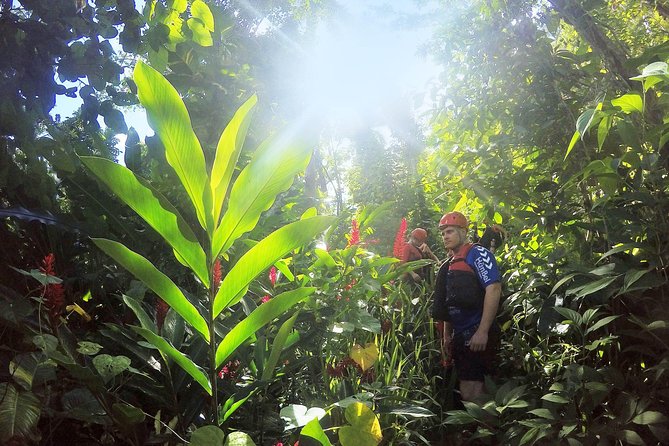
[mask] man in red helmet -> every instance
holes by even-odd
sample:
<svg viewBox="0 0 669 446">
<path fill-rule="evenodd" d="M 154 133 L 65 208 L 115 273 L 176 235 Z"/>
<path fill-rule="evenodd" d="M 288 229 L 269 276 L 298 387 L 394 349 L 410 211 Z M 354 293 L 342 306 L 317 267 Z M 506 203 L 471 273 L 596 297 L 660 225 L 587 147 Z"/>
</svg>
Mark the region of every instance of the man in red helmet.
<svg viewBox="0 0 669 446">
<path fill-rule="evenodd" d="M 404 246 L 400 259 L 402 263 L 425 259 L 438 260 L 426 243 L 428 234 L 426 230 L 422 228 L 416 228 L 410 233 L 408 241 Z M 406 280 L 411 280 L 416 283 L 422 282 L 424 280 L 428 277 L 430 270 L 430 265 L 409 272 L 404 275 Z"/>
<path fill-rule="evenodd" d="M 466 217 L 458 212 L 449 212 L 441 218 L 439 225 L 445 248 L 452 253 L 452 257 L 442 265 L 438 273 L 435 286 L 433 314 L 434 320 L 443 321 L 442 338 L 446 351 L 450 352 L 460 383 L 461 400 L 472 401 L 484 393 L 484 376 L 492 374 L 499 341 L 499 328 L 495 322 L 501 294 L 500 274 L 493 254 L 486 248 L 468 243 L 467 236 L 468 223 Z"/>
</svg>

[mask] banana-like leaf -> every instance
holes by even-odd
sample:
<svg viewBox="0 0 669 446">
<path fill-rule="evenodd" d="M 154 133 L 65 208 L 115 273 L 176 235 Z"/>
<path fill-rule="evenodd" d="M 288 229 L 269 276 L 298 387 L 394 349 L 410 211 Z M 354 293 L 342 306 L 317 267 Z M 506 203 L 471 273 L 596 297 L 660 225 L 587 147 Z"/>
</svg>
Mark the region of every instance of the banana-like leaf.
<svg viewBox="0 0 669 446">
<path fill-rule="evenodd" d="M 271 352 L 268 360 L 264 367 L 261 379 L 262 381 L 266 381 L 271 378 L 287 339 L 293 327 L 299 313 L 299 311 L 282 324 L 273 343 Z"/>
<path fill-rule="evenodd" d="M 16 208 L 0 209 L 0 217 L 8 217 L 22 219 L 30 221 L 38 221 L 41 223 L 58 227 L 63 230 L 78 233 L 82 232 L 80 228 L 63 220 L 63 217 L 53 215 L 46 211 L 33 211 L 20 207 L 14 207 Z"/>
<path fill-rule="evenodd" d="M 125 167 L 106 159 L 95 157 L 81 157 L 82 162 L 116 195 L 146 221 L 152 228 L 158 232 L 205 285 L 209 285 L 206 263 L 206 256 L 195 235 L 178 211 L 167 199 L 144 180 Z"/>
<path fill-rule="evenodd" d="M 296 304 L 315 292 L 316 288 L 310 287 L 307 287 L 285 292 L 273 298 L 258 307 L 248 316 L 234 327 L 224 338 L 219 345 L 216 351 L 216 366 L 217 368 L 246 340 L 262 327 L 267 324 L 280 315 L 287 311 Z"/>
<path fill-rule="evenodd" d="M 120 264 L 159 296 L 187 322 L 209 342 L 209 332 L 207 324 L 194 305 L 189 302 L 181 291 L 170 278 L 161 272 L 147 259 L 122 244 L 111 240 L 93 237 L 92 241 L 102 250 Z"/>
<path fill-rule="evenodd" d="M 139 101 L 146 108 L 148 122 L 164 145 L 166 158 L 180 179 L 195 208 L 199 222 L 208 232 L 213 231 L 213 216 L 211 212 L 212 199 L 208 179 L 204 156 L 200 143 L 193 130 L 188 112 L 176 89 L 158 72 L 140 61 L 135 68 L 133 78 L 137 85 Z"/>
<path fill-rule="evenodd" d="M 311 241 L 334 221 L 336 217 L 322 216 L 317 216 L 291 223 L 275 231 L 255 245 L 240 258 L 224 279 L 214 299 L 214 317 L 218 316 L 223 309 L 237 302 L 242 297 L 251 281 L 290 251 Z"/>
<path fill-rule="evenodd" d="M 253 94 L 237 111 L 231 121 L 227 125 L 220 138 L 217 147 L 216 154 L 211 174 L 211 186 L 213 198 L 213 203 L 214 221 L 218 223 L 224 200 L 227 194 L 229 184 L 240 154 L 247 133 L 251 118 L 253 108 L 257 102 L 257 96 Z"/>
<path fill-rule="evenodd" d="M 20 392 L 10 383 L 5 382 L 0 384 L 0 442 L 5 443 L 11 436 L 17 435 L 25 437 L 29 437 L 32 429 L 35 428 L 39 420 L 41 411 L 39 399 L 32 392 Z"/>
<path fill-rule="evenodd" d="M 212 395 L 211 385 L 205 373 L 200 367 L 169 343 L 168 341 L 149 330 L 135 326 L 131 326 L 132 329 L 146 339 L 150 343 L 156 347 L 166 356 L 172 359 L 186 372 L 207 391 L 209 395 Z"/>
<path fill-rule="evenodd" d="M 266 140 L 258 149 L 253 159 L 242 171 L 232 187 L 228 206 L 219 226 L 214 233 L 212 244 L 212 258 L 216 258 L 222 251 L 226 251 L 236 239 L 256 226 L 261 214 L 273 204 L 277 195 L 290 187 L 296 174 L 304 170 L 308 163 L 311 153 L 311 148 L 300 144 L 292 145 L 285 135 L 276 139 Z"/>
</svg>

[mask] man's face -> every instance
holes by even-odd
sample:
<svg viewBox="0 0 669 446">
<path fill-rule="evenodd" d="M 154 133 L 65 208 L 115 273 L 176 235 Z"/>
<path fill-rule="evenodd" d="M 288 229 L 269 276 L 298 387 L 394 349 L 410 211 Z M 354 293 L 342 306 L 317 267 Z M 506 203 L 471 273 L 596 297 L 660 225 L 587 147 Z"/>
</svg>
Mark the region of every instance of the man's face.
<svg viewBox="0 0 669 446">
<path fill-rule="evenodd" d="M 457 248 L 462 244 L 462 240 L 461 233 L 458 227 L 454 226 L 446 226 L 440 230 L 444 244 L 447 249 L 453 250 Z"/>
</svg>

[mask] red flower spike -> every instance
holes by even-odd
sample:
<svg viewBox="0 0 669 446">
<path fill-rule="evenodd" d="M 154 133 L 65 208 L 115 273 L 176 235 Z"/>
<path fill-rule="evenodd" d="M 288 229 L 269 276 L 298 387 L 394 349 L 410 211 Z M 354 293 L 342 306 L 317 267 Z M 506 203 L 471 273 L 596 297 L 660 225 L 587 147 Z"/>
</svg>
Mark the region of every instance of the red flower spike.
<svg viewBox="0 0 669 446">
<path fill-rule="evenodd" d="M 61 314 L 64 304 L 64 288 L 62 283 L 52 283 L 44 285 L 43 292 L 46 307 L 52 320 L 54 320 Z M 57 275 L 55 271 L 55 255 L 50 253 L 44 257 L 40 270 L 45 274 L 56 277 Z"/>
<path fill-rule="evenodd" d="M 360 233 L 358 223 L 356 219 L 352 219 L 351 224 L 351 230 L 348 243 L 347 248 L 351 246 L 358 245 L 360 242 Z"/>
<path fill-rule="evenodd" d="M 269 277 L 270 282 L 273 287 L 275 286 L 277 279 L 277 270 L 275 266 L 272 266 L 269 271 L 268 277 Z"/>
<path fill-rule="evenodd" d="M 271 299 L 271 296 L 267 294 L 267 295 L 264 296 L 261 300 L 261 304 L 263 304 L 267 302 Z"/>
<path fill-rule="evenodd" d="M 170 307 L 164 300 L 159 298 L 156 302 L 156 323 L 158 330 L 161 330 L 167 313 Z"/>
<path fill-rule="evenodd" d="M 393 256 L 399 259 L 401 259 L 405 243 L 406 244 L 404 235 L 406 231 L 407 227 L 407 223 L 406 218 L 402 218 L 400 225 L 396 234 L 395 241 L 393 247 Z"/>
<path fill-rule="evenodd" d="M 217 292 L 221 282 L 222 278 L 222 273 L 221 264 L 219 259 L 217 259 L 214 264 L 213 269 L 213 281 L 212 286 L 214 290 L 214 292 Z"/>
</svg>

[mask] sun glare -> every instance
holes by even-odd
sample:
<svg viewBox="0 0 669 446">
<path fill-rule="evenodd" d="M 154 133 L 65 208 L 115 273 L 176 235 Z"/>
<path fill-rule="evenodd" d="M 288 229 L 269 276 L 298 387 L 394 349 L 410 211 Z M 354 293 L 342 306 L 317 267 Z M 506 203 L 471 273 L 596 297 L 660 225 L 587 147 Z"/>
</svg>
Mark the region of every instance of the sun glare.
<svg viewBox="0 0 669 446">
<path fill-rule="evenodd" d="M 364 21 L 322 23 L 313 41 L 304 50 L 294 68 L 295 92 L 294 96 L 305 108 L 338 121 L 356 121 L 365 120 L 372 116 L 377 116 L 405 95 L 425 91 L 428 80 L 436 75 L 436 71 L 430 63 L 417 55 L 420 44 L 419 36 L 403 33 L 387 26 Z"/>
</svg>

